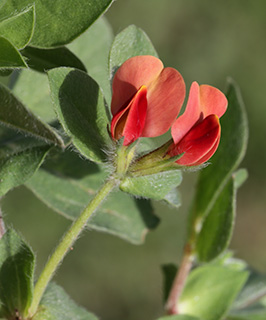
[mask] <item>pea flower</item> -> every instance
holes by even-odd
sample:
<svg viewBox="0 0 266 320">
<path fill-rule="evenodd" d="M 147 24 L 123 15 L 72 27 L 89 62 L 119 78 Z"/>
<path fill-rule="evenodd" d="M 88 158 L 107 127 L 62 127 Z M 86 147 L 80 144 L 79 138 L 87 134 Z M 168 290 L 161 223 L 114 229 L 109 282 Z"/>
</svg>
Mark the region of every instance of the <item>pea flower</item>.
<svg viewBox="0 0 266 320">
<path fill-rule="evenodd" d="M 168 131 L 179 113 L 185 97 L 185 86 L 183 78 L 177 70 L 168 67 L 164 68 L 163 64 L 157 57 L 148 56 L 135 56 L 125 61 L 117 71 L 114 77 L 112 88 L 113 92 L 111 104 L 111 110 L 113 117 L 111 123 L 111 134 L 113 139 L 117 140 L 124 137 L 123 145 L 127 146 L 136 140 L 140 137 L 155 137 L 163 134 Z"/>
<path fill-rule="evenodd" d="M 221 129 L 219 119 L 224 113 L 227 107 L 227 100 L 224 94 L 214 87 L 207 85 L 203 85 L 199 86 L 197 82 L 193 82 L 190 91 L 187 105 L 184 113 L 176 119 L 171 129 L 171 131 L 173 142 L 170 146 L 167 153 L 172 157 L 183 153 L 182 157 L 175 162 L 180 165 L 189 166 L 193 166 L 201 164 L 209 160 L 216 150 L 219 144 L 221 133 Z"/>
</svg>

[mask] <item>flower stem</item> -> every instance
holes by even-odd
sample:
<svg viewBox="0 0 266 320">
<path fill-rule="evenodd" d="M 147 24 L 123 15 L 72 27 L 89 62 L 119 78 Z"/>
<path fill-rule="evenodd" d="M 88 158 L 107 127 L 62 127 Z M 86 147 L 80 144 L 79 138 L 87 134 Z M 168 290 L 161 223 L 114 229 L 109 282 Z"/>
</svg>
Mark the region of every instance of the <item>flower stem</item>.
<svg viewBox="0 0 266 320">
<path fill-rule="evenodd" d="M 75 242 L 85 226 L 88 220 L 101 203 L 118 184 L 118 180 L 113 177 L 107 181 L 98 192 L 85 209 L 72 225 L 64 236 L 45 266 L 36 284 L 34 291 L 33 299 L 31 305 L 29 309 L 29 315 L 32 316 L 36 313 L 38 307 L 43 294 L 47 286 L 61 262 L 74 243 Z"/>
<path fill-rule="evenodd" d="M 165 307 L 167 314 L 173 315 L 174 314 L 179 314 L 178 306 L 178 302 L 184 288 L 187 277 L 190 271 L 193 264 L 194 256 L 192 252 L 189 242 L 185 247 L 183 257 L 178 271 L 175 278 L 170 292 L 166 303 Z"/>
</svg>

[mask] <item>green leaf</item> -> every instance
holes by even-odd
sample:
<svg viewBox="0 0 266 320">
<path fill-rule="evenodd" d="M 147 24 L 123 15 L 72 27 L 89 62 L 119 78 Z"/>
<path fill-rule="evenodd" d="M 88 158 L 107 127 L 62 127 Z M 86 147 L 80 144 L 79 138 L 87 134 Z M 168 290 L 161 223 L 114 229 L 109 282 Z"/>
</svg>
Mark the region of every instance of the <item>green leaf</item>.
<svg viewBox="0 0 266 320">
<path fill-rule="evenodd" d="M 30 247 L 18 236 L 14 230 L 10 229 L 4 235 L 0 241 L 0 287 L 1 315 L 9 319 L 15 319 L 17 310 L 20 316 L 24 316 L 31 302 L 33 293 L 33 281 L 35 262 L 35 257 Z"/>
<path fill-rule="evenodd" d="M 26 185 L 34 194 L 51 208 L 69 219 L 74 220 L 93 197 L 98 189 L 106 178 L 106 173 L 96 164 L 82 159 L 75 153 L 67 151 L 45 162 L 44 168 L 39 170 L 35 174 L 26 184 Z M 111 194 L 88 223 L 88 226 L 93 229 L 113 234 L 131 242 L 137 244 L 142 243 L 148 230 L 154 228 L 158 223 L 158 218 L 153 214 L 153 210 L 149 201 L 141 199 L 135 199 L 124 193 L 120 191 Z"/>
<path fill-rule="evenodd" d="M 157 200 L 161 200 L 165 198 L 170 191 L 174 188 L 180 185 L 182 180 L 182 171 L 174 169 L 176 170 L 170 170 L 152 174 L 141 176 L 129 176 L 122 180 L 120 184 L 120 189 L 125 192 L 138 196 Z"/>
<path fill-rule="evenodd" d="M 197 268 L 191 272 L 188 278 L 183 292 L 180 298 L 179 309 L 181 313 L 197 316 L 205 320 L 216 320 L 223 319 L 245 282 L 249 273 L 242 271 L 236 271 L 226 267 L 206 265 L 202 267 Z"/>
<path fill-rule="evenodd" d="M 168 264 L 162 266 L 162 269 L 164 281 L 164 287 L 163 285 L 164 293 L 164 301 L 165 303 L 169 295 L 174 280 L 178 269 L 175 264 Z"/>
<path fill-rule="evenodd" d="M 170 316 L 166 316 L 158 319 L 156 320 L 201 320 L 198 318 L 193 316 L 185 315 L 174 315 Z"/>
<path fill-rule="evenodd" d="M 150 40 L 144 31 L 133 25 L 131 25 L 125 29 L 116 36 L 114 40 L 110 51 L 109 62 L 109 67 L 110 79 L 112 79 L 115 73 L 120 66 L 124 62 L 131 57 L 139 55 L 149 55 L 158 56 Z"/>
<path fill-rule="evenodd" d="M 97 320 L 98 318 L 94 315 L 83 308 L 76 305 L 74 301 L 66 294 L 62 288 L 54 283 L 50 283 L 45 292 L 40 303 L 39 308 L 37 312 L 31 320 L 74 320 L 72 319 L 79 320 Z"/>
<path fill-rule="evenodd" d="M 221 120 L 222 135 L 220 144 L 216 153 L 211 159 L 211 164 L 200 173 L 197 190 L 192 210 L 195 217 L 200 218 L 208 215 L 216 200 L 224 187 L 244 157 L 247 145 L 248 131 L 247 118 L 239 88 L 231 80 L 228 84 L 227 94 L 228 104 L 228 109 Z"/>
<path fill-rule="evenodd" d="M 1 100 L 0 109 L 0 123 L 19 131 L 25 134 L 36 138 L 48 144 L 53 144 L 61 146 L 63 145 L 63 142 L 59 135 L 49 126 L 42 122 L 29 111 L 23 105 L 5 86 L 0 85 L 0 102 Z"/>
<path fill-rule="evenodd" d="M 18 1 L 7 1 L 5 5 L 1 8 L 0 19 L 12 15 L 13 12 L 21 12 L 24 8 L 35 4 L 36 14 L 36 20 L 34 34 L 30 45 L 42 48 L 49 48 L 63 45 L 70 42 L 82 33 L 101 15 L 105 12 L 112 2 L 111 0 L 78 0 L 80 1 L 70 0 L 67 1 L 63 0 L 49 1 L 35 0 L 22 0 Z"/>
<path fill-rule="evenodd" d="M 40 49 L 28 46 L 21 52 L 23 56 L 27 58 L 28 66 L 40 72 L 44 72 L 50 69 L 62 66 L 71 67 L 81 70 L 86 72 L 86 69 L 82 62 L 68 49 L 66 47 L 62 47 L 53 49 Z"/>
<path fill-rule="evenodd" d="M 27 65 L 23 58 L 17 49 L 13 45 L 10 41 L 9 41 L 3 37 L 0 36 L 0 49 L 1 47 L 0 54 L 0 68 L 27 68 Z"/>
<path fill-rule="evenodd" d="M 19 73 L 18 77 L 13 85 L 12 90 L 22 103 L 27 106 L 30 110 L 44 121 L 49 122 L 56 120 L 56 116 L 52 106 L 52 102 L 50 96 L 50 92 L 48 79 L 47 75 L 29 69 L 27 70 L 23 70 Z M 34 92 L 38 92 L 38 94 L 31 94 Z M 31 88 L 31 90 L 28 89 Z"/>
<path fill-rule="evenodd" d="M 259 301 L 266 295 L 266 276 L 265 274 L 261 274 L 255 271 L 251 271 L 247 282 L 238 297 L 236 301 L 234 302 L 232 310 L 233 312 L 239 310 L 241 310 Z"/>
<path fill-rule="evenodd" d="M 227 320 L 265 320 L 266 318 L 266 310 L 265 306 L 261 306 L 260 305 L 256 306 L 233 312 L 227 317 Z"/>
<path fill-rule="evenodd" d="M 196 192 L 192 206 L 190 224 L 190 235 L 193 233 L 200 234 L 201 227 L 205 225 L 205 230 L 203 232 L 206 240 L 205 243 L 210 242 L 206 237 L 210 236 L 216 238 L 216 244 L 212 245 L 212 250 L 216 246 L 217 251 L 209 254 L 205 253 L 200 258 L 207 261 L 223 250 L 228 244 L 234 217 L 234 200 L 235 202 L 233 181 L 230 182 L 233 173 L 243 158 L 246 150 L 248 133 L 247 120 L 242 100 L 238 88 L 230 81 L 227 93 L 228 102 L 229 104 L 228 109 L 221 120 L 222 134 L 220 145 L 216 153 L 211 160 L 211 165 L 201 171 L 198 180 Z M 228 228 L 226 234 L 222 235 L 222 230 L 225 230 L 224 223 Z M 216 233 L 220 227 L 219 235 L 217 234 L 215 237 L 213 228 L 216 228 Z M 200 255 L 202 254 L 203 246 L 202 240 L 200 246 Z M 210 215 L 206 224 L 203 221 Z M 210 246 L 206 250 L 210 250 Z"/>
<path fill-rule="evenodd" d="M 50 148 L 49 146 L 45 146 L 41 147 L 37 147 L 29 149 L 10 155 L 8 155 L 4 158 L 0 158 L 0 197 L 7 193 L 10 190 L 26 182 L 35 172 L 39 168 L 45 157 Z"/>
<path fill-rule="evenodd" d="M 68 46 L 72 52 L 74 52 L 82 61 L 86 67 L 90 76 L 96 81 L 103 90 L 106 101 L 110 106 L 111 98 L 111 89 L 110 85 L 108 68 L 107 64 L 108 64 L 109 51 L 113 38 L 113 33 L 110 25 L 107 20 L 103 17 L 94 23 L 84 34 L 79 37 Z"/>
<path fill-rule="evenodd" d="M 112 142 L 108 132 L 109 120 L 106 113 L 104 98 L 98 84 L 90 77 L 81 71 L 69 68 L 57 68 L 48 72 L 52 99 L 58 118 L 67 134 L 71 137 L 74 145 L 84 156 L 93 161 L 98 162 L 102 162 L 106 160 L 106 154 L 104 150 L 109 147 Z"/>
<path fill-rule="evenodd" d="M 2 36 L 9 40 L 16 48 L 21 49 L 25 47 L 30 41 L 32 37 L 34 28 L 35 20 L 35 13 L 34 6 L 32 6 L 16 15 L 14 15 L 0 22 L 0 36 Z"/>
</svg>

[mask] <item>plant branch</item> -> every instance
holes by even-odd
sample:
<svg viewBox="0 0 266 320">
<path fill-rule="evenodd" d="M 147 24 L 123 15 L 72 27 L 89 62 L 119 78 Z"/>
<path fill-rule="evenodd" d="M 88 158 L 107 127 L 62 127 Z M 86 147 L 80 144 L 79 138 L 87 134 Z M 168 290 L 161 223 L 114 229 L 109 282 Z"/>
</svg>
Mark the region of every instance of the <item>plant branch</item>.
<svg viewBox="0 0 266 320">
<path fill-rule="evenodd" d="M 109 194 L 118 184 L 118 180 L 113 177 L 105 183 L 81 214 L 72 225 L 64 236 L 45 266 L 36 284 L 34 291 L 33 299 L 31 305 L 29 309 L 29 315 L 32 317 L 36 312 L 43 294 L 48 284 L 65 256 L 71 248 L 74 243 L 86 225 L 87 221 L 98 207 Z"/>
<path fill-rule="evenodd" d="M 165 307 L 167 314 L 177 314 L 179 313 L 178 306 L 178 302 L 184 288 L 187 277 L 190 271 L 193 264 L 194 256 L 192 253 L 192 251 L 189 243 L 188 242 L 184 249 L 184 252 L 183 257 L 175 278 L 170 292 L 166 303 Z"/>
</svg>

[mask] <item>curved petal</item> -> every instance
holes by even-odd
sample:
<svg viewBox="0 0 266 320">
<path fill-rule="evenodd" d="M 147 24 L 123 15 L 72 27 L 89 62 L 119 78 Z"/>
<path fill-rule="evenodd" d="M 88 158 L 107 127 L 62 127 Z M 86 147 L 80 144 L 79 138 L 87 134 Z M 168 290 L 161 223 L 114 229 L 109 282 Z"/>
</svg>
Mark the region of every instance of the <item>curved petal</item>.
<svg viewBox="0 0 266 320">
<path fill-rule="evenodd" d="M 203 163 L 209 159 L 217 149 L 219 143 L 221 130 L 220 127 L 219 118 L 215 115 L 210 115 L 201 122 L 191 129 L 179 143 L 171 145 L 167 153 L 171 156 L 175 156 L 184 153 L 184 154 L 176 163 L 187 166 L 196 165 Z"/>
<path fill-rule="evenodd" d="M 226 110 L 227 106 L 227 100 L 225 96 L 221 91 L 214 87 L 207 85 L 203 85 L 199 86 L 197 82 L 193 82 L 191 86 L 187 105 L 184 113 L 177 119 L 173 125 L 171 130 L 173 139 L 176 144 L 185 136 L 194 125 L 208 116 L 212 114 L 216 114 L 219 118 L 223 115 Z"/>
<path fill-rule="evenodd" d="M 182 106 L 185 96 L 185 84 L 183 78 L 180 73 L 176 70 L 172 68 L 164 68 L 160 73 L 157 78 L 152 81 L 148 86 L 147 100 L 148 104 L 147 115 L 145 126 L 141 137 L 153 137 L 161 135 L 168 131 L 178 115 Z"/>
<path fill-rule="evenodd" d="M 112 86 L 113 92 L 112 100 L 111 105 L 111 111 L 113 115 L 115 114 L 123 108 L 125 108 L 132 98 L 136 93 L 142 85 L 147 85 L 154 79 L 158 76 L 164 67 L 162 62 L 157 57 L 151 56 L 145 55 L 147 56 L 136 56 L 129 59 L 124 62 L 117 71 L 114 77 Z"/>
<path fill-rule="evenodd" d="M 111 134 L 113 139 L 117 140 L 124 137 L 123 145 L 128 145 L 133 142 L 140 137 L 145 123 L 147 107 L 147 101 L 146 97 L 147 93 L 147 86 L 142 86 L 135 95 L 127 107 L 116 114 L 113 118 L 111 124 Z"/>
</svg>

